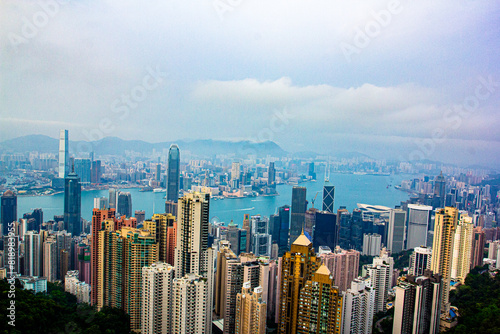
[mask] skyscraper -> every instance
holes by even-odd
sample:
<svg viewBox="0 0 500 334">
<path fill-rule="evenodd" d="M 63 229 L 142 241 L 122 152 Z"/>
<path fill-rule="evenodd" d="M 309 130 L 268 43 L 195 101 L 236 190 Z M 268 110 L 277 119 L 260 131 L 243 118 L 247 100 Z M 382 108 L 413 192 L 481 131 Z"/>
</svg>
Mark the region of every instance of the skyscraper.
<svg viewBox="0 0 500 334">
<path fill-rule="evenodd" d="M 179 192 L 179 187 L 180 165 L 180 152 L 179 148 L 175 143 L 170 146 L 168 157 L 167 183 L 167 189 L 166 200 L 176 203 L 178 202 Z"/>
<path fill-rule="evenodd" d="M 109 203 L 108 198 L 104 197 L 98 197 L 94 198 L 94 207 L 95 209 L 99 209 L 101 210 L 109 208 Z"/>
<path fill-rule="evenodd" d="M 169 213 L 175 216 L 177 216 L 178 212 L 177 207 L 178 209 L 178 203 L 173 201 L 167 201 L 169 200 L 165 201 L 165 213 Z"/>
<path fill-rule="evenodd" d="M 297 333 L 306 334 L 317 333 L 315 334 L 326 333 L 339 333 L 341 329 L 342 299 L 338 287 L 334 286 L 333 276 L 325 265 L 321 265 L 312 275 L 311 279 L 308 279 L 300 290 L 298 319 L 297 322 Z"/>
<path fill-rule="evenodd" d="M 333 252 L 327 252 L 319 255 L 322 261 L 327 267 L 333 275 L 335 284 L 336 284 L 341 292 L 346 291 L 349 287 L 354 279 L 358 277 L 360 253 L 355 250 L 344 250 L 337 246 Z"/>
<path fill-rule="evenodd" d="M 55 282 L 57 278 L 57 268 L 58 258 L 56 241 L 54 237 L 50 237 L 44 241 L 43 246 L 43 276 L 46 277 L 48 282 Z"/>
<path fill-rule="evenodd" d="M 343 294 L 342 307 L 342 329 L 341 333 L 346 334 L 368 334 L 372 333 L 375 298 L 375 294 L 374 290 L 370 285 L 369 278 L 363 278 L 359 277 L 352 281 L 349 289 Z"/>
<path fill-rule="evenodd" d="M 246 252 L 247 236 L 248 238 L 246 229 L 241 229 L 232 221 L 228 224 L 228 228 L 226 234 L 226 239 L 230 242 L 231 248 L 237 256 L 238 254 Z"/>
<path fill-rule="evenodd" d="M 290 235 L 290 243 L 293 243 L 300 234 L 304 226 L 305 218 L 305 213 L 307 209 L 307 204 L 306 195 L 307 187 L 298 187 L 294 186 L 292 190 L 292 201 L 291 212 Z"/>
<path fill-rule="evenodd" d="M 159 184 L 161 181 L 161 165 L 159 162 L 156 166 L 155 175 L 155 179 Z"/>
<path fill-rule="evenodd" d="M 314 230 L 317 224 L 316 223 L 316 214 L 319 210 L 315 208 L 309 208 L 305 213 L 303 229 L 305 234 L 309 236 L 314 236 Z M 313 245 L 316 247 L 314 240 L 313 241 Z"/>
<path fill-rule="evenodd" d="M 10 190 L 4 192 L 1 198 L 1 220 L 2 226 L 3 236 L 6 236 L 9 232 L 9 224 L 13 223 L 13 222 L 17 221 L 17 197 L 15 193 Z"/>
<path fill-rule="evenodd" d="M 337 215 L 339 231 L 339 236 L 338 243 L 341 248 L 345 249 L 349 249 L 353 247 L 352 240 L 352 216 L 346 209 L 342 209 L 337 211 Z"/>
<path fill-rule="evenodd" d="M 217 317 L 223 317 L 225 313 L 226 298 L 227 288 L 226 290 L 227 274 L 227 270 L 228 262 L 233 261 L 238 261 L 237 257 L 231 249 L 228 241 L 222 240 L 219 245 L 219 250 L 217 254 L 217 262 L 216 273 L 214 298 L 215 300 L 215 307 L 214 312 Z"/>
<path fill-rule="evenodd" d="M 131 193 L 129 192 L 120 192 L 118 193 L 117 202 L 117 215 L 120 216 L 126 216 L 127 218 L 132 217 L 132 200 Z"/>
<path fill-rule="evenodd" d="M 80 179 L 76 173 L 72 172 L 67 175 L 65 179 L 64 204 L 64 225 L 66 230 L 74 236 L 79 236 L 82 230 L 81 221 L 81 188 Z"/>
<path fill-rule="evenodd" d="M 72 247 L 72 234 L 64 230 L 58 231 L 52 235 L 56 242 L 56 250 L 57 254 L 56 265 L 57 266 L 56 277 L 61 280 L 64 279 L 65 272 L 69 270 L 72 265 L 70 262 L 72 260 L 70 254 Z"/>
<path fill-rule="evenodd" d="M 179 211 L 177 219 L 177 240 L 175 250 L 175 277 L 180 278 L 184 277 L 187 273 L 200 274 L 200 257 L 204 251 L 208 249 L 208 218 L 210 198 L 210 194 L 196 193 L 190 193 L 179 199 Z"/>
<path fill-rule="evenodd" d="M 277 298 L 278 292 L 278 282 L 277 278 L 278 274 L 278 266 L 277 261 L 273 260 L 269 264 L 269 269 L 267 278 L 268 282 L 268 287 L 267 310 L 267 316 L 269 323 L 275 323 L 276 314 L 276 310 L 278 302 Z"/>
<path fill-rule="evenodd" d="M 293 334 L 297 333 L 298 326 L 299 306 L 299 301 L 301 289 L 317 270 L 321 264 L 320 258 L 316 256 L 311 242 L 303 233 L 291 244 L 291 250 L 285 253 L 281 259 L 281 272 L 279 285 L 280 293 L 278 332 L 283 334 L 288 333 Z"/>
<path fill-rule="evenodd" d="M 210 334 L 212 326 L 211 317 L 209 322 L 207 322 L 207 314 L 211 314 L 212 310 L 212 306 L 209 298 L 211 287 L 210 283 L 202 276 L 190 273 L 181 278 L 174 279 L 172 293 L 173 302 L 172 315 L 172 333 L 184 334 L 195 333 L 203 333 Z"/>
<path fill-rule="evenodd" d="M 312 178 L 311 179 L 315 180 L 316 178 L 316 176 L 314 162 L 310 162 L 308 165 L 308 176 Z"/>
<path fill-rule="evenodd" d="M 30 230 L 39 231 L 44 221 L 43 220 L 43 210 L 40 208 L 35 208 L 37 209 L 33 209 L 32 213 L 27 213 L 23 214 L 23 219 L 28 219 L 29 225 L 27 230 Z"/>
<path fill-rule="evenodd" d="M 404 249 L 406 216 L 406 212 L 402 210 L 396 209 L 391 209 L 390 213 L 389 220 L 387 227 L 387 248 L 393 253 L 398 253 L 403 251 Z"/>
<path fill-rule="evenodd" d="M 148 266 L 158 260 L 158 247 L 155 241 L 155 236 L 145 231 L 139 230 L 132 228 L 124 227 L 118 232 L 123 240 L 124 247 L 123 260 L 123 279 L 124 283 L 123 290 L 123 308 L 130 316 L 131 329 L 134 331 L 140 330 L 141 308 L 142 286 L 142 275 L 141 271 L 142 267 Z M 120 285 L 120 280 L 118 280 L 117 285 Z"/>
<path fill-rule="evenodd" d="M 442 173 L 440 171 L 440 175 L 436 176 L 434 183 L 434 195 L 435 197 L 439 197 L 439 206 L 441 209 L 444 205 L 445 197 L 445 192 L 446 182 L 445 178 Z"/>
<path fill-rule="evenodd" d="M 91 268 L 91 284 L 92 288 L 91 293 L 91 304 L 96 305 L 103 304 L 99 296 L 98 291 L 102 291 L 103 287 L 102 286 L 103 282 L 101 277 L 102 273 L 102 257 L 100 261 L 100 251 L 104 246 L 104 240 L 99 238 L 99 232 L 104 229 L 104 222 L 107 220 L 115 220 L 115 210 L 113 209 L 105 210 L 93 209 L 91 235 L 91 260 L 90 264 Z"/>
<path fill-rule="evenodd" d="M 385 304 L 388 298 L 390 289 L 392 284 L 393 267 L 394 263 L 392 258 L 386 256 L 386 254 L 382 257 L 378 257 L 374 258 L 373 263 L 369 265 L 364 266 L 363 272 L 366 270 L 367 275 L 370 277 L 370 286 L 374 289 L 375 295 L 374 313 L 385 311 Z"/>
<path fill-rule="evenodd" d="M 375 256 L 375 255 L 379 254 L 381 247 L 381 236 L 378 234 L 364 234 L 363 237 L 363 255 Z"/>
<path fill-rule="evenodd" d="M 117 189 L 113 188 L 109 188 L 109 208 L 112 209 L 116 209 L 117 197 Z"/>
<path fill-rule="evenodd" d="M 252 234 L 252 230 L 250 220 L 250 215 L 248 214 L 244 214 L 243 224 L 243 228 L 246 232 L 246 248 L 245 252 L 250 252 L 251 250 Z"/>
<path fill-rule="evenodd" d="M 325 181 L 325 184 L 323 188 L 323 203 L 322 210 L 327 212 L 334 213 L 334 197 L 335 187 L 327 181 Z"/>
<path fill-rule="evenodd" d="M 155 235 L 156 241 L 158 245 L 158 260 L 173 265 L 174 263 L 175 241 L 175 231 L 172 231 L 176 228 L 175 217 L 170 214 L 154 214 L 151 220 L 147 220 L 143 222 L 144 229 L 149 231 Z"/>
<path fill-rule="evenodd" d="M 268 266 L 258 262 L 256 257 L 252 254 L 242 254 L 240 258 L 233 257 L 234 253 L 225 251 L 225 258 L 222 258 L 222 266 L 221 271 L 224 270 L 224 275 L 220 275 L 219 269 L 217 278 L 224 278 L 224 281 L 217 282 L 217 292 L 216 303 L 216 312 L 220 312 L 220 303 L 223 302 L 223 312 L 224 320 L 223 333 L 235 333 L 236 321 L 238 317 L 236 304 L 238 292 L 240 293 L 245 282 L 249 284 L 250 290 L 259 286 L 263 289 L 262 296 L 264 303 L 267 297 L 267 280 Z"/>
<path fill-rule="evenodd" d="M 444 209 L 440 209 L 436 212 L 435 219 L 434 237 L 432 251 L 431 271 L 442 276 L 442 284 L 443 284 L 441 300 L 441 308 L 442 312 L 447 313 L 450 307 L 449 300 L 449 296 L 451 273 L 452 257 L 454 246 L 454 235 L 457 227 L 458 211 L 456 208 L 450 207 L 445 207 Z"/>
<path fill-rule="evenodd" d="M 252 235 L 252 248 L 251 246 L 253 253 L 257 256 L 266 256 L 270 257 L 271 253 L 271 246 L 272 244 L 271 239 L 271 235 L 264 233 L 258 233 Z"/>
<path fill-rule="evenodd" d="M 231 174 L 231 186 L 235 188 L 237 188 L 241 176 L 240 175 L 240 170 L 241 166 L 239 162 L 234 162 L 232 163 Z M 236 181 L 236 186 L 234 186 L 234 182 Z"/>
<path fill-rule="evenodd" d="M 114 220 L 108 219 L 103 222 L 103 228 L 97 233 L 100 245 L 98 252 L 98 261 L 97 271 L 99 283 L 96 287 L 92 286 L 92 291 L 97 290 L 97 308 L 108 306 L 120 308 L 130 315 L 130 325 L 132 331 L 141 331 L 142 283 L 142 268 L 150 265 L 158 260 L 158 245 L 153 234 L 148 231 L 125 226 L 114 232 Z"/>
<path fill-rule="evenodd" d="M 39 233 L 35 231 L 27 231 L 24 236 L 24 276 L 43 276 L 43 248 L 42 239 Z"/>
<path fill-rule="evenodd" d="M 79 273 L 79 281 L 87 283 L 90 287 L 91 279 L 91 270 L 90 264 L 91 254 L 90 245 L 84 244 L 82 243 L 78 245 L 77 244 L 75 254 L 76 252 L 77 262 L 75 266 Z M 92 302 L 89 298 L 89 304 Z M 89 297 L 90 299 L 90 294 Z"/>
<path fill-rule="evenodd" d="M 203 297 L 206 304 L 204 309 L 205 313 L 203 320 L 205 330 L 201 332 L 211 333 L 212 314 L 213 280 L 214 273 L 213 264 L 213 249 L 208 247 L 209 213 L 209 205 L 210 195 L 203 193 L 189 193 L 179 199 L 177 223 L 177 234 L 175 250 L 175 275 L 177 279 L 183 280 L 179 287 L 183 291 L 185 285 L 201 285 L 195 282 L 202 282 L 205 287 L 205 291 Z M 186 274 L 193 274 L 196 275 L 187 277 Z M 201 276 L 201 281 L 194 276 Z M 200 301 L 195 304 L 199 305 Z"/>
<path fill-rule="evenodd" d="M 59 155 L 58 159 L 59 161 L 58 174 L 59 178 L 64 179 L 69 173 L 69 149 L 68 130 L 60 130 L 59 147 Z"/>
<path fill-rule="evenodd" d="M 91 163 L 90 159 L 75 159 L 74 162 L 74 171 L 78 176 L 80 178 L 80 182 L 84 185 L 89 185 L 91 181 Z"/>
<path fill-rule="evenodd" d="M 440 299 L 442 286 L 440 275 L 433 273 L 427 269 L 423 275 L 416 276 L 410 275 L 403 277 L 395 289 L 396 298 L 394 303 L 395 307 L 393 327 L 393 333 L 435 334 L 439 332 L 440 316 Z"/>
<path fill-rule="evenodd" d="M 156 262 L 151 265 L 142 268 L 142 304 L 141 333 L 172 333 L 172 326 L 173 300 L 172 296 L 174 273 L 174 267 L 168 264 L 161 262 Z"/>
<path fill-rule="evenodd" d="M 236 309 L 235 334 L 266 334 L 266 304 L 262 297 L 262 287 L 254 288 L 253 293 L 251 290 L 251 286 L 250 282 L 244 282 L 241 293 L 238 293 L 236 299 Z"/>
<path fill-rule="evenodd" d="M 408 227 L 407 236 L 406 249 L 412 249 L 416 247 L 423 246 L 427 246 L 427 238 L 432 208 L 431 206 L 427 206 L 414 204 L 408 204 Z"/>
<path fill-rule="evenodd" d="M 268 171 L 268 185 L 270 186 L 274 184 L 275 184 L 276 180 L 276 172 L 274 164 L 274 162 L 270 162 L 269 164 Z"/>
<path fill-rule="evenodd" d="M 142 225 L 145 220 L 145 211 L 143 210 L 135 210 L 134 217 L 137 221 L 137 226 L 138 226 Z"/>
<path fill-rule="evenodd" d="M 454 237 L 454 242 L 452 260 L 451 279 L 458 280 L 463 284 L 465 283 L 465 279 L 470 270 L 471 264 L 471 259 L 474 229 L 472 218 L 468 216 L 466 212 L 462 212 L 458 222 Z"/>
<path fill-rule="evenodd" d="M 290 224 L 290 207 L 287 205 L 278 208 L 279 225 L 278 242 L 278 247 L 279 251 L 278 252 L 279 256 L 282 256 L 288 249 L 289 236 Z"/>
<path fill-rule="evenodd" d="M 352 213 L 351 220 L 351 226 L 350 224 L 351 232 L 351 247 L 357 250 L 362 250 L 363 242 L 363 236 L 365 229 L 365 222 L 363 219 L 363 212 L 359 209 L 354 209 Z"/>
<path fill-rule="evenodd" d="M 475 268 L 477 266 L 483 266 L 483 260 L 485 244 L 486 242 L 485 233 L 480 226 L 478 226 L 474 228 L 473 242 L 471 256 L 471 269 Z"/>
<path fill-rule="evenodd" d="M 267 217 L 263 217 L 260 215 L 253 215 L 255 216 L 251 216 L 250 222 L 251 232 L 252 234 L 257 233 L 261 234 L 265 234 L 269 233 L 269 222 Z"/>
<path fill-rule="evenodd" d="M 413 252 L 410 258 L 409 274 L 417 276 L 423 275 L 426 270 L 430 269 L 431 265 L 432 253 L 432 249 L 423 245 L 422 247 L 416 247 Z"/>
<path fill-rule="evenodd" d="M 226 262 L 226 268 L 225 295 L 226 299 L 222 302 L 225 303 L 224 310 L 224 320 L 223 333 L 226 334 L 234 333 L 235 329 L 236 321 L 236 298 L 237 294 L 241 291 L 244 281 L 244 267 L 239 259 L 232 259 Z"/>
<path fill-rule="evenodd" d="M 175 261 L 175 253 L 176 241 L 177 227 L 177 223 L 175 220 L 175 216 L 174 219 L 167 219 L 168 222 L 167 227 L 167 231 L 166 252 L 166 258 L 165 262 L 174 265 Z"/>
<path fill-rule="evenodd" d="M 278 213 L 270 216 L 269 221 L 269 233 L 271 234 L 273 246 L 278 248 L 278 256 L 282 256 L 288 249 L 289 221 L 290 223 L 290 207 L 286 205 L 278 208 Z"/>
<path fill-rule="evenodd" d="M 100 183 L 101 181 L 102 170 L 101 167 L 101 162 L 100 160 L 96 160 L 91 162 L 91 171 L 90 182 L 93 184 Z"/>
<path fill-rule="evenodd" d="M 326 211 L 315 211 L 315 223 L 313 237 L 313 244 L 316 250 L 318 250 L 320 246 L 327 246 L 333 249 L 338 245 L 338 234 L 339 232 L 337 224 L 337 215 L 333 213 Z"/>
</svg>

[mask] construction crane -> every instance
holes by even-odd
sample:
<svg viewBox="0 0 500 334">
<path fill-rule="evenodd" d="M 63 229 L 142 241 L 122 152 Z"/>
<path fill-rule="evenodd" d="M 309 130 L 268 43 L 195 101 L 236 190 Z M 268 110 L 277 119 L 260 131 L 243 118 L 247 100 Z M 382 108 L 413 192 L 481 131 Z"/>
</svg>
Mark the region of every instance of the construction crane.
<svg viewBox="0 0 500 334">
<path fill-rule="evenodd" d="M 322 191 L 317 191 L 313 199 L 311 200 L 312 204 L 312 208 L 314 208 L 314 204 L 317 197 L 317 195 Z"/>
</svg>

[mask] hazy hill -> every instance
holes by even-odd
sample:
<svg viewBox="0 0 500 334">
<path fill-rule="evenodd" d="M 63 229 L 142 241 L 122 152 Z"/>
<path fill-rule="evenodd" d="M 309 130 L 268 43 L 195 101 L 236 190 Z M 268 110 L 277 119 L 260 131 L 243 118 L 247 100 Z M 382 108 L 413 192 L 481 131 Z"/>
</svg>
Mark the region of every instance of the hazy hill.
<svg viewBox="0 0 500 334">
<path fill-rule="evenodd" d="M 270 141 L 258 143 L 254 143 L 247 141 L 241 141 L 195 140 L 189 141 L 181 140 L 174 142 L 180 147 L 181 151 L 190 152 L 194 155 L 199 156 L 212 156 L 216 154 L 229 154 L 233 153 L 237 156 L 242 156 L 250 153 L 254 153 L 259 156 L 264 156 L 268 155 L 277 156 L 282 156 L 287 155 L 287 152 L 274 142 Z M 77 152 L 85 152 L 94 151 L 96 155 L 122 155 L 127 151 L 131 151 L 148 154 L 155 150 L 160 153 L 165 149 L 167 150 L 173 142 L 150 143 L 142 140 L 125 140 L 115 137 L 106 137 L 100 140 L 91 142 L 83 141 L 70 141 L 69 145 L 70 153 L 74 154 L 78 156 Z M 43 135 L 29 135 L 0 142 L 0 152 L 21 153 L 36 151 L 43 153 L 58 153 L 58 139 L 53 138 Z"/>
</svg>

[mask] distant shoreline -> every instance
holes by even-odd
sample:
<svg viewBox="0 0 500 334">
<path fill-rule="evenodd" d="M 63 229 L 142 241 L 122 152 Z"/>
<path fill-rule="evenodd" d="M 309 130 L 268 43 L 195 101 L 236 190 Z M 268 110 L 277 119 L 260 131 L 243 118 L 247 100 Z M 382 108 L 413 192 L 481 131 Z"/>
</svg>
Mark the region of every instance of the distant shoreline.
<svg viewBox="0 0 500 334">
<path fill-rule="evenodd" d="M 111 189 L 109 188 L 122 189 L 131 189 L 142 188 L 129 185 L 125 187 L 117 187 L 113 186 L 106 188 L 101 189 L 97 188 L 87 189 L 83 189 L 80 191 L 84 192 L 97 191 L 103 191 Z M 59 190 L 61 191 L 56 191 L 52 193 L 48 194 L 17 194 L 17 197 L 34 197 L 51 196 L 60 194 L 64 194 L 64 190 Z"/>
</svg>

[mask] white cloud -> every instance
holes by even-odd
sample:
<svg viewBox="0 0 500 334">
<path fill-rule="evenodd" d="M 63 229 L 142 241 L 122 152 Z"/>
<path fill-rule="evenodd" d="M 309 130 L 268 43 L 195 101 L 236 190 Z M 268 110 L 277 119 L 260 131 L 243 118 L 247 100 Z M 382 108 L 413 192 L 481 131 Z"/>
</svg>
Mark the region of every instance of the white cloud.
<svg viewBox="0 0 500 334">
<path fill-rule="evenodd" d="M 0 123 L 0 140 L 32 133 L 42 133 L 54 136 L 55 124 L 68 125 L 74 139 L 86 139 L 79 134 L 82 127 L 90 129 L 103 118 L 110 118 L 117 129 L 110 135 L 154 141 L 182 138 L 252 138 L 269 125 L 273 112 L 287 108 L 295 117 L 284 131 L 273 135 L 286 149 L 300 147 L 311 150 L 338 134 L 351 140 L 342 143 L 346 150 L 369 150 L 376 138 L 428 137 L 441 121 L 447 107 L 461 104 L 464 98 L 474 92 L 478 76 L 492 75 L 500 81 L 497 26 L 500 9 L 499 3 L 462 0 L 401 2 L 402 11 L 348 63 L 339 46 L 341 42 L 352 43 L 356 32 L 375 18 L 372 13 L 387 9 L 391 0 L 363 1 L 296 0 L 258 1 L 242 1 L 220 19 L 212 1 L 99 1 L 95 0 L 73 1 L 61 6 L 34 35 L 15 48 L 11 42 L 12 33 L 22 37 L 26 19 L 33 24 L 33 15 L 41 11 L 40 2 L 7 0 L 0 2 L 0 115 L 1 119 L 27 120 L 23 123 L 11 120 Z M 450 138 L 497 141 L 499 91 L 486 101 L 457 129 L 449 132 Z M 140 83 L 148 66 L 159 66 L 168 73 L 164 83 L 135 108 L 124 121 L 111 112 L 111 103 Z M 30 123 L 35 118 L 49 123 Z M 354 136 L 362 136 L 364 143 L 355 140 Z"/>
</svg>

